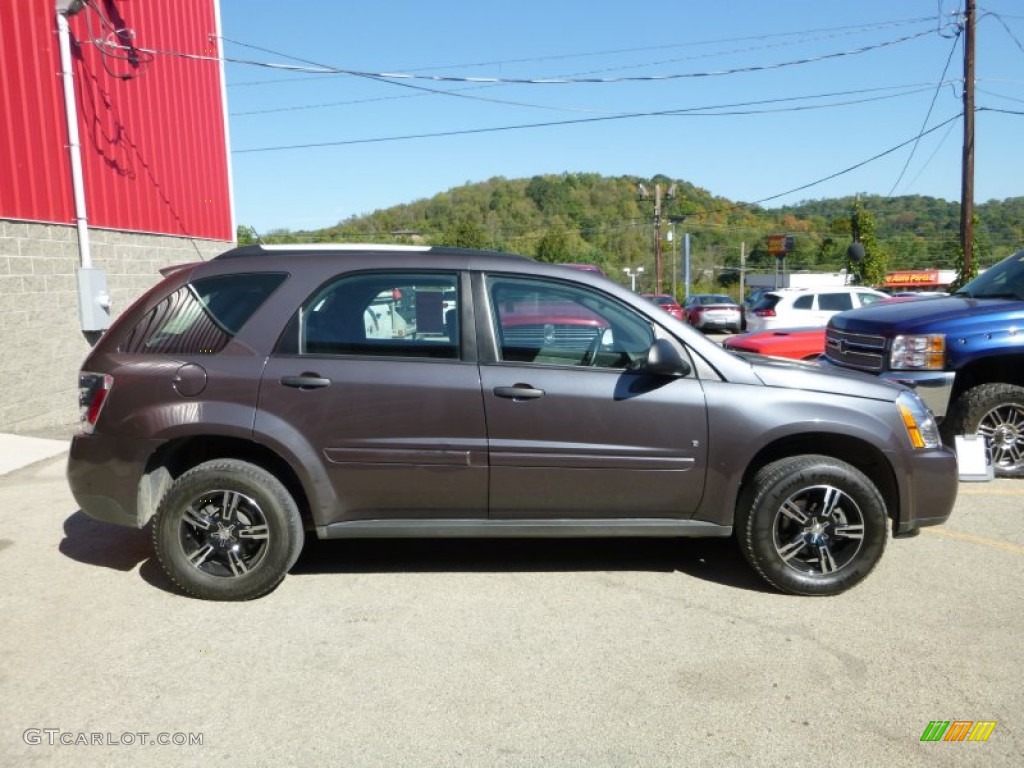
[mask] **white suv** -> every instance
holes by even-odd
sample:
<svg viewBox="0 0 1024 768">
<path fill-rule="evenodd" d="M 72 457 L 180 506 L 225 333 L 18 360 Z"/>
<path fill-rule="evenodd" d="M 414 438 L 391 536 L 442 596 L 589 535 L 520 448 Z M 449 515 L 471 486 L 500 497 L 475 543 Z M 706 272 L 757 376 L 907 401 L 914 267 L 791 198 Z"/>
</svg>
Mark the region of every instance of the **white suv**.
<svg viewBox="0 0 1024 768">
<path fill-rule="evenodd" d="M 830 317 L 839 312 L 871 304 L 881 299 L 889 298 L 887 294 L 866 287 L 834 287 L 830 288 L 791 288 L 779 289 L 765 293 L 746 315 L 747 331 L 773 330 L 778 328 L 825 327 Z"/>
</svg>

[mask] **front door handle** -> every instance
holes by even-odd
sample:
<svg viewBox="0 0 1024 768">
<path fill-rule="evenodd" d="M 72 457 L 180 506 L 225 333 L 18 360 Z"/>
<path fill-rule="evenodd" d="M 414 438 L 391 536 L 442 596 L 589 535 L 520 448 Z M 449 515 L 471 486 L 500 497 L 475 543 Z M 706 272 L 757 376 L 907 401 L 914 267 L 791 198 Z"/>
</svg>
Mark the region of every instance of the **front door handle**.
<svg viewBox="0 0 1024 768">
<path fill-rule="evenodd" d="M 536 399 L 544 396 L 544 390 L 534 388 L 524 384 L 518 384 L 513 386 L 503 386 L 495 387 L 493 392 L 496 396 L 516 400 Z"/>
<path fill-rule="evenodd" d="M 285 376 L 280 379 L 280 383 L 285 386 L 302 389 L 312 389 L 328 387 L 332 383 L 330 379 L 321 377 L 314 374 L 305 374 L 297 376 Z"/>
</svg>

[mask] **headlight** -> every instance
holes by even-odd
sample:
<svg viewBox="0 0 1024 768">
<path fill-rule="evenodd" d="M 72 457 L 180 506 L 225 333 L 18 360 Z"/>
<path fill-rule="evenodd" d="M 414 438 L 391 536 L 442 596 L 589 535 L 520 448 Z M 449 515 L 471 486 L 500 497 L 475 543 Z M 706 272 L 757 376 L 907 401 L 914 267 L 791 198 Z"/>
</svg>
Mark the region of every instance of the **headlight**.
<svg viewBox="0 0 1024 768">
<path fill-rule="evenodd" d="M 945 336 L 941 334 L 929 335 L 899 335 L 894 337 L 890 354 L 890 367 L 894 370 L 906 369 L 929 370 L 943 370 L 945 363 Z"/>
<path fill-rule="evenodd" d="M 929 410 L 917 395 L 906 390 L 899 395 L 896 402 L 909 438 L 913 447 L 919 449 L 936 448 L 942 445 L 936 421 Z"/>
</svg>

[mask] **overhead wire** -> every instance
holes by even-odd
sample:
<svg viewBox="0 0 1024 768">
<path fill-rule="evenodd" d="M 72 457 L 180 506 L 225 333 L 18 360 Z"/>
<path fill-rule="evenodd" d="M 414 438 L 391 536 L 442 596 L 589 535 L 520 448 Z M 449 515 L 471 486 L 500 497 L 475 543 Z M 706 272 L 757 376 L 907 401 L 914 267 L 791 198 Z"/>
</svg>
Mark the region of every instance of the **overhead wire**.
<svg viewBox="0 0 1024 768">
<path fill-rule="evenodd" d="M 959 42 L 959 33 L 954 37 L 952 45 L 944 67 L 939 79 L 939 84 L 936 88 L 921 126 L 922 130 L 926 127 L 934 109 L 939 94 L 945 81 L 948 70 Z M 893 195 L 903 178 L 916 152 L 919 142 L 915 142 L 896 180 L 889 191 L 889 196 Z"/>
<path fill-rule="evenodd" d="M 302 66 L 229 57 L 149 48 L 132 48 L 139 51 L 156 56 L 177 57 L 192 60 L 214 62 L 226 62 L 289 71 L 322 74 L 342 74 L 363 78 L 383 80 L 421 80 L 438 82 L 486 83 L 537 85 L 604 84 L 671 81 L 681 79 L 718 77 L 744 73 L 770 71 L 867 53 L 934 34 L 934 30 L 929 29 L 901 37 L 852 49 L 762 65 L 750 65 L 710 71 L 659 74 L 654 75 L 595 78 L 552 77 L 544 78 L 464 77 L 436 74 L 417 74 L 413 72 L 374 72 L 319 65 Z M 107 45 L 113 48 L 126 48 L 118 45 Z"/>
<path fill-rule="evenodd" d="M 846 32 L 866 31 L 904 26 L 931 21 L 933 16 L 845 26 L 819 28 L 797 31 L 722 38 L 714 40 L 658 45 L 564 54 L 552 54 L 540 56 L 414 68 L 410 71 L 457 69 L 490 66 L 503 66 L 544 61 L 572 59 L 688 47 L 755 40 L 760 41 L 767 39 L 785 37 L 797 37 L 799 42 L 807 41 L 809 35 L 831 32 Z M 299 80 L 316 78 L 279 78 L 281 79 L 231 83 L 228 87 L 242 87 L 281 83 L 292 83 Z M 247 44 L 221 37 L 226 42 L 242 45 Z M 722 52 L 712 52 L 705 57 L 722 55 Z M 747 50 L 757 50 L 763 46 L 756 46 Z"/>
<path fill-rule="evenodd" d="M 843 106 L 880 100 L 930 90 L 932 86 L 928 85 L 899 94 L 891 94 L 824 105 L 793 106 L 782 109 L 738 110 L 737 107 L 751 106 L 779 101 L 774 99 L 720 105 L 637 112 L 531 123 L 399 135 L 269 146 L 232 150 L 232 154 L 240 154 L 356 145 L 501 132 L 651 117 L 692 116 L 733 116 L 750 115 L 784 111 L 795 112 Z M 832 94 L 821 94 L 811 97 L 789 97 L 787 101 L 803 98 L 820 98 L 824 96 L 856 94 L 857 90 Z"/>
</svg>

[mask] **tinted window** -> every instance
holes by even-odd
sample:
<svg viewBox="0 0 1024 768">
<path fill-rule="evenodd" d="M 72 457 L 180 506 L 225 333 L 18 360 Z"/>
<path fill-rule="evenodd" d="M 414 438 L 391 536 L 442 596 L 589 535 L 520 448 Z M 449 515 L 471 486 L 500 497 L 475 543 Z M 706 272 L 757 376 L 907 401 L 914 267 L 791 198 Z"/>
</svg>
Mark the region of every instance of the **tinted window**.
<svg viewBox="0 0 1024 768">
<path fill-rule="evenodd" d="M 857 295 L 862 306 L 866 306 L 872 304 L 877 301 L 881 298 L 884 298 L 875 294 L 869 293 L 858 293 Z"/>
<path fill-rule="evenodd" d="M 197 280 L 184 286 L 168 296 L 147 313 L 126 336 L 119 348 L 122 352 L 136 353 L 214 354 L 220 351 L 275 289 L 284 281 L 286 275 L 277 273 L 227 275 Z"/>
<path fill-rule="evenodd" d="M 853 308 L 852 295 L 846 291 L 842 293 L 827 293 L 818 295 L 818 305 L 820 310 L 827 311 L 844 311 Z"/>
<path fill-rule="evenodd" d="M 764 294 L 757 302 L 754 306 L 754 311 L 763 310 L 769 310 L 773 309 L 781 299 L 781 296 L 774 294 Z"/>
<path fill-rule="evenodd" d="M 581 287 L 535 280 L 491 276 L 487 279 L 500 359 L 508 362 L 612 368 L 623 368 L 646 353 L 654 339 L 653 329 L 645 318 L 601 293 Z"/>
<path fill-rule="evenodd" d="M 963 287 L 958 293 L 964 293 L 977 298 L 999 298 L 1024 299 L 1024 251 L 1020 251 L 991 267 Z"/>
<path fill-rule="evenodd" d="M 811 310 L 813 307 L 813 295 L 804 295 L 795 299 L 793 305 L 793 309 L 804 310 Z"/>
<path fill-rule="evenodd" d="M 457 358 L 459 354 L 459 303 L 456 274 L 431 273 L 374 273 L 343 277 L 317 292 L 300 310 L 298 353 L 313 355 L 360 355 L 437 358 Z"/>
</svg>

